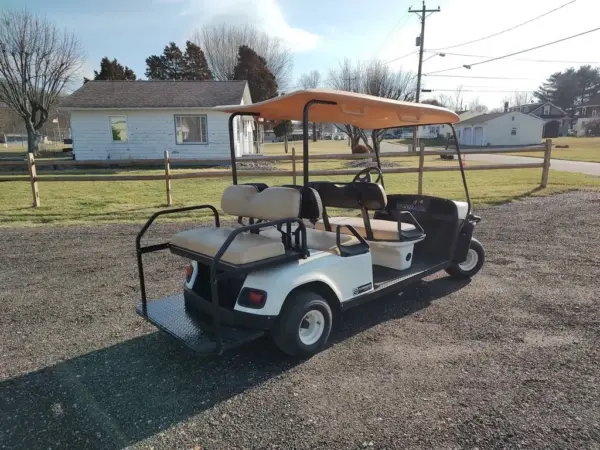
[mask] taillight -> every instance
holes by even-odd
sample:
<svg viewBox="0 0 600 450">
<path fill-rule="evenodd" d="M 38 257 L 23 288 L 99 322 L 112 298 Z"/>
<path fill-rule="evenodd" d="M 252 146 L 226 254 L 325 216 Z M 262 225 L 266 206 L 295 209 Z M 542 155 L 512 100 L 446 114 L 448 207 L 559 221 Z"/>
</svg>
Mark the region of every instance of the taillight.
<svg viewBox="0 0 600 450">
<path fill-rule="evenodd" d="M 257 309 L 261 308 L 265 305 L 267 296 L 266 292 L 261 290 L 249 288 L 244 288 L 241 292 L 237 303 L 241 306 Z"/>
<path fill-rule="evenodd" d="M 256 306 L 261 306 L 264 304 L 265 296 L 263 292 L 254 291 L 250 291 L 248 295 L 248 299 L 250 303 Z"/>
<path fill-rule="evenodd" d="M 185 270 L 186 282 L 189 282 L 193 274 L 193 266 L 190 264 L 186 266 Z"/>
</svg>

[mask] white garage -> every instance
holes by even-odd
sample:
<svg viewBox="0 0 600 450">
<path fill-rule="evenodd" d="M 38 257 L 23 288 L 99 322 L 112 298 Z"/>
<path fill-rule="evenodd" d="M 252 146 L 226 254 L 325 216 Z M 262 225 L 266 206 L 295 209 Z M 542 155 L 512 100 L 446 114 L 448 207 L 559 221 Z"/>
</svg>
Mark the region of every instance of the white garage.
<svg viewBox="0 0 600 450">
<path fill-rule="evenodd" d="M 472 117 L 458 123 L 456 127 L 459 143 L 464 146 L 484 147 L 485 146 L 519 146 L 537 144 L 541 142 L 543 134 L 544 121 L 538 117 L 518 112 L 505 112 L 499 113 L 484 114 Z"/>
</svg>

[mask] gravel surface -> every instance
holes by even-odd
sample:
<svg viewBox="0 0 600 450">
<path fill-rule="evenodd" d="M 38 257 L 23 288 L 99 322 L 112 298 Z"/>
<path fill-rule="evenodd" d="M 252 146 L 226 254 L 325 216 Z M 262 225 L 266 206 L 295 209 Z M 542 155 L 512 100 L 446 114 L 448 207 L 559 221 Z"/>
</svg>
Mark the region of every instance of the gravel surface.
<svg viewBox="0 0 600 450">
<path fill-rule="evenodd" d="M 379 449 L 384 448 L 600 448 L 600 338 L 599 277 L 600 193 L 574 192 L 552 197 L 530 199 L 477 211 L 484 217 L 476 233 L 487 249 L 487 261 L 481 273 L 469 283 L 454 282 L 438 274 L 397 297 L 391 297 L 348 312 L 328 349 L 309 360 L 298 362 L 281 355 L 268 340 L 255 342 L 220 358 L 200 358 L 134 314 L 138 291 L 133 241 L 139 226 L 117 225 L 82 228 L 3 229 L 0 267 L 0 448 L 53 449 L 90 448 L 218 449 L 269 448 Z M 149 291 L 156 296 L 179 292 L 184 261 L 164 253 L 147 257 Z M 182 225 L 160 226 L 154 236 L 165 236 Z"/>
</svg>

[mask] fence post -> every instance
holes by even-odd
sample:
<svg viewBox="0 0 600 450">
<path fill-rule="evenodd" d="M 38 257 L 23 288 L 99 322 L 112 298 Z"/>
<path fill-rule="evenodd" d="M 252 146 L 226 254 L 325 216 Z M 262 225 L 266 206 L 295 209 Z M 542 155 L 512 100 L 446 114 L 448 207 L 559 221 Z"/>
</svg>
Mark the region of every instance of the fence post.
<svg viewBox="0 0 600 450">
<path fill-rule="evenodd" d="M 295 151 L 295 147 L 292 147 L 291 151 L 292 155 L 292 170 L 293 184 L 296 185 L 296 164 Z"/>
<path fill-rule="evenodd" d="M 165 176 L 166 188 L 167 206 L 171 206 L 172 205 L 171 182 L 170 173 L 170 169 L 169 152 L 165 150 L 164 152 L 164 156 Z"/>
<path fill-rule="evenodd" d="M 36 208 L 40 207 L 40 201 L 38 185 L 37 180 L 37 173 L 35 163 L 34 155 L 31 153 L 27 153 L 28 157 L 28 171 L 29 173 L 32 192 L 33 199 L 32 206 Z"/>
<path fill-rule="evenodd" d="M 552 141 L 551 139 L 546 139 L 545 143 L 544 164 L 542 171 L 542 175 L 540 187 L 542 188 L 546 188 L 548 183 L 548 179 L 550 166 L 551 157 Z"/>
<path fill-rule="evenodd" d="M 423 178 L 424 156 L 424 150 L 425 146 L 423 141 L 420 141 L 419 144 L 420 151 L 419 154 L 419 162 L 418 183 L 418 194 L 422 196 L 423 184 Z"/>
</svg>

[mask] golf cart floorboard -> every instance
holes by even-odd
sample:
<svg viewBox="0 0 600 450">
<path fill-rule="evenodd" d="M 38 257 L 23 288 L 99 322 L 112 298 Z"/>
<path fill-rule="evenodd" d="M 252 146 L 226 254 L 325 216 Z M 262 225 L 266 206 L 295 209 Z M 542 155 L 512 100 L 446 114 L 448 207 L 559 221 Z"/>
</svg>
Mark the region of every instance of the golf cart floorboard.
<svg viewBox="0 0 600 450">
<path fill-rule="evenodd" d="M 166 332 L 200 354 L 214 354 L 217 350 L 215 339 L 211 330 L 212 326 L 186 311 L 183 295 L 181 294 L 147 302 L 147 307 L 145 315 L 141 304 L 137 306 L 137 313 L 160 329 Z M 221 333 L 223 345 L 222 350 L 227 350 L 251 341 L 264 335 L 264 331 L 232 327 L 221 324 Z"/>
</svg>

